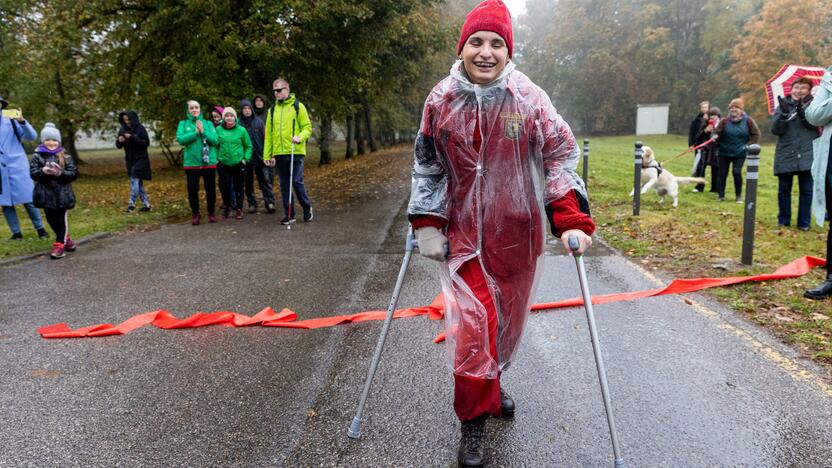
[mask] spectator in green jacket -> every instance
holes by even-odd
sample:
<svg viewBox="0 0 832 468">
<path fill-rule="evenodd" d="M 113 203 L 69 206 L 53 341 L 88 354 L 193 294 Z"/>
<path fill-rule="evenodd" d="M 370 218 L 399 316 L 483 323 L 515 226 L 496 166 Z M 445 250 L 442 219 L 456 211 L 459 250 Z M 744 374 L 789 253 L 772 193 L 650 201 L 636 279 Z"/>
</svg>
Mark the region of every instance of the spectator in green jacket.
<svg viewBox="0 0 832 468">
<path fill-rule="evenodd" d="M 227 218 L 231 209 L 235 209 L 235 217 L 238 221 L 243 217 L 242 213 L 244 181 L 244 172 L 246 168 L 246 164 L 250 162 L 252 153 L 252 144 L 247 130 L 243 126 L 238 125 L 236 111 L 231 107 L 226 107 L 223 111 L 223 123 L 216 128 L 219 143 L 218 148 L 218 164 L 217 168 L 220 188 L 224 204 L 223 216 Z M 230 193 L 234 190 L 234 196 Z"/>
<path fill-rule="evenodd" d="M 199 179 L 203 178 L 207 202 L 208 220 L 212 223 L 216 222 L 215 210 L 216 194 L 216 182 L 217 150 L 218 140 L 213 123 L 206 120 L 201 116 L 200 104 L 196 101 L 190 100 L 187 105 L 187 114 L 185 119 L 179 122 L 176 134 L 177 142 L 183 147 L 184 153 L 183 164 L 186 174 L 189 202 L 192 212 L 192 225 L 200 225 L 199 190 Z"/>
<path fill-rule="evenodd" d="M 290 90 L 288 82 L 284 79 L 279 78 L 272 83 L 276 103 L 268 110 L 266 122 L 266 132 L 263 157 L 265 163 L 271 166 L 277 165 L 285 216 L 280 223 L 287 225 L 295 222 L 294 200 L 289 204 L 290 189 L 294 188 L 295 197 L 303 209 L 303 220 L 309 223 L 313 218 L 311 202 L 305 190 L 303 178 L 303 159 L 306 153 L 306 142 L 311 135 L 312 127 L 306 108 Z"/>
</svg>

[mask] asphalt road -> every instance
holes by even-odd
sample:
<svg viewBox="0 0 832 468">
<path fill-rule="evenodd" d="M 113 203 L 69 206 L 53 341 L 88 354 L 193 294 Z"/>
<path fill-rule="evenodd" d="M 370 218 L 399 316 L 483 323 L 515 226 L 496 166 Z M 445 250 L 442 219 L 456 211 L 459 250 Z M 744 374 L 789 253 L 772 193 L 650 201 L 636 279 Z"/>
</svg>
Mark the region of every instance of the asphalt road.
<svg viewBox="0 0 832 468">
<path fill-rule="evenodd" d="M 197 311 L 231 310 L 252 315 L 266 306 L 290 308 L 307 318 L 386 308 L 403 255 L 409 156 L 389 154 L 364 168 L 382 180 L 338 194 L 310 182 L 317 219 L 287 232 L 276 216 L 260 215 L 195 227 L 183 224 L 91 242 L 59 262 L 41 258 L 0 268 L 0 466 L 367 466 L 428 467 L 455 466 L 459 427 L 452 410 L 451 376 L 444 366 L 444 347 L 431 342 L 443 326 L 424 317 L 395 320 L 369 402 L 362 440 L 346 438 L 381 321 L 309 331 L 260 327 L 240 328 L 216 327 L 170 331 L 146 327 L 120 337 L 45 341 L 35 332 L 39 326 L 64 321 L 74 327 L 121 320 L 138 313 L 165 308 L 180 316 Z M 832 466 L 832 391 L 813 366 L 761 330 L 700 295 L 666 297 L 598 306 L 596 312 L 624 457 L 629 467 Z M 612 456 L 583 309 L 576 308 L 538 313 L 530 319 L 518 361 L 504 376 L 505 386 L 519 404 L 514 421 L 489 420 L 490 466 L 612 466 Z M 600 244 L 586 260 L 593 294 L 656 288 L 656 279 Z M 546 302 L 580 295 L 573 261 L 552 242 L 538 299 Z M 434 263 L 416 255 L 411 262 L 399 306 L 426 305 L 439 292 Z M 361 165 L 339 176 L 358 177 Z"/>
</svg>

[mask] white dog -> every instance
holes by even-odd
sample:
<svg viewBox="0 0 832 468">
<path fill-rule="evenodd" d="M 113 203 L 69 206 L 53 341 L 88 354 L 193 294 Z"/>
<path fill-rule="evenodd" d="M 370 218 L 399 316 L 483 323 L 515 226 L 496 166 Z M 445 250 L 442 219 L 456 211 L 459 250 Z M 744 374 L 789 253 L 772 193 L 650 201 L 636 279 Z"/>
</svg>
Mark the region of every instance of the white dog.
<svg viewBox="0 0 832 468">
<path fill-rule="evenodd" d="M 641 175 L 641 181 L 642 187 L 640 193 L 644 194 L 653 187 L 660 198 L 660 203 L 664 202 L 666 196 L 670 196 L 673 200 L 673 208 L 678 206 L 679 183 L 706 183 L 705 178 L 693 177 L 677 177 L 673 175 L 667 170 L 661 167 L 656 160 L 652 149 L 644 145 Z M 634 196 L 634 191 L 631 191 L 630 196 Z"/>
</svg>

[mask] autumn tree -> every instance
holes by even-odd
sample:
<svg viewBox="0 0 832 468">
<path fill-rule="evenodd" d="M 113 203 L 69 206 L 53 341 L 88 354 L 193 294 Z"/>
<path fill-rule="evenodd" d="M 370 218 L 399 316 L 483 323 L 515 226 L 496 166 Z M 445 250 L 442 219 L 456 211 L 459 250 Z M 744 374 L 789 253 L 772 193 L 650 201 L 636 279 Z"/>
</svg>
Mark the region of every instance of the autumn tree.
<svg viewBox="0 0 832 468">
<path fill-rule="evenodd" d="M 768 0 L 763 3 L 762 10 L 748 21 L 743 29 L 744 34 L 741 40 L 732 51 L 733 64 L 730 70 L 745 103 L 747 112 L 760 116 L 765 115 L 767 111 L 764 83 L 786 63 L 816 66 L 827 66 L 832 60 L 832 37 L 829 33 L 832 23 L 829 0 L 806 0 L 799 2 L 792 2 L 784 0 Z"/>
</svg>

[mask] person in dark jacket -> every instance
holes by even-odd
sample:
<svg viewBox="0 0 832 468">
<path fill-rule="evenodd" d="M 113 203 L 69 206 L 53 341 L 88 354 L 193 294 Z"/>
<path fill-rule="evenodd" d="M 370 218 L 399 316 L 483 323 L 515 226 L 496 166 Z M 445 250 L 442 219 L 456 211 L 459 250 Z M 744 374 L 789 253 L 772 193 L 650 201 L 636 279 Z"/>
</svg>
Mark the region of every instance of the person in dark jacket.
<svg viewBox="0 0 832 468">
<path fill-rule="evenodd" d="M 718 193 L 719 174 L 718 167 L 718 142 L 713 141 L 699 148 L 699 159 L 693 177 L 704 177 L 708 166 L 711 166 L 711 186 L 709 191 L 712 193 Z M 711 139 L 714 134 L 714 130 L 721 118 L 721 112 L 719 108 L 714 106 L 709 109 L 706 118 L 701 121 L 701 126 L 696 135 L 694 141 L 696 146 L 701 145 Z M 704 191 L 704 184 L 697 184 L 693 190 L 695 192 L 700 192 Z"/>
<path fill-rule="evenodd" d="M 48 223 L 57 236 L 50 254 L 51 259 L 63 258 L 66 251 L 75 251 L 75 245 L 69 235 L 67 220 L 67 211 L 75 206 L 76 200 L 71 184 L 77 177 L 78 173 L 73 159 L 61 146 L 61 136 L 59 130 L 51 123 L 46 123 L 40 134 L 41 145 L 36 148 L 35 153 L 30 163 L 30 176 L 35 182 L 33 201 L 36 207 L 43 209 Z"/>
<path fill-rule="evenodd" d="M 706 121 L 710 105 L 708 101 L 702 101 L 699 105 L 699 112 L 695 118 L 692 121 L 689 127 L 688 144 L 690 149 L 696 145 L 696 140 L 700 130 L 703 126 L 704 121 Z"/>
<path fill-rule="evenodd" d="M 265 133 L 265 122 L 255 115 L 252 103 L 247 99 L 242 99 L 240 103 L 241 111 L 240 123 L 248 132 L 252 145 L 252 152 L 251 161 L 245 173 L 245 189 L 249 213 L 257 213 L 257 200 L 254 190 L 254 179 L 256 178 L 268 213 L 275 213 L 275 199 L 273 191 L 273 170 L 271 166 L 266 166 L 263 161 L 263 152 Z"/>
<path fill-rule="evenodd" d="M 116 148 L 124 148 L 126 167 L 130 183 L 130 199 L 126 210 L 129 214 L 135 210 L 136 198 L 140 199 L 143 205 L 139 211 L 147 212 L 152 210 L 144 185 L 143 180 L 151 180 L 151 167 L 147 149 L 149 145 L 149 137 L 145 128 L 140 122 L 136 112 L 130 110 L 119 113 L 119 120 L 121 127 L 118 132 Z"/>
<path fill-rule="evenodd" d="M 256 94 L 253 101 L 254 111 L 255 116 L 262 120 L 265 124 L 267 116 L 267 113 L 270 103 L 266 96 L 260 94 Z"/>
<path fill-rule="evenodd" d="M 742 170 L 747 154 L 747 146 L 759 142 L 760 131 L 756 123 L 744 110 L 744 102 L 739 97 L 731 101 L 729 105 L 729 115 L 721 120 L 715 130 L 719 137 L 718 161 L 719 169 L 719 200 L 724 201 L 728 173 L 730 169 L 733 176 L 735 192 L 735 200 L 738 204 L 743 202 L 741 198 L 743 181 Z"/>
<path fill-rule="evenodd" d="M 772 120 L 772 133 L 778 137 L 774 160 L 774 173 L 778 178 L 778 226 L 791 226 L 791 195 L 794 176 L 798 178 L 799 192 L 797 227 L 801 230 L 809 230 L 811 222 L 811 207 L 813 187 L 811 168 L 813 161 L 813 140 L 818 137 L 817 127 L 806 121 L 805 109 L 811 103 L 812 97 L 810 93 L 813 83 L 811 79 L 804 77 L 793 82 L 790 97 L 778 97 L 779 105 Z"/>
</svg>

